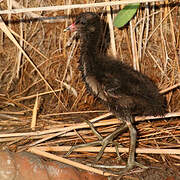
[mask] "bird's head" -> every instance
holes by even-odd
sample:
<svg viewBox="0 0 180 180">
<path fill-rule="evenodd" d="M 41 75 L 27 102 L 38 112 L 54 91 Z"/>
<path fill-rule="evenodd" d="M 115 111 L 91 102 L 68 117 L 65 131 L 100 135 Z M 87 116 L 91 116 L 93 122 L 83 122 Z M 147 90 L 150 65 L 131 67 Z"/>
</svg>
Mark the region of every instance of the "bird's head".
<svg viewBox="0 0 180 180">
<path fill-rule="evenodd" d="M 99 16 L 95 13 L 91 12 L 84 12 L 86 13 L 82 13 L 76 18 L 75 22 L 65 29 L 64 31 L 70 30 L 71 31 L 76 31 L 80 34 L 84 33 L 88 34 L 86 33 L 91 33 L 93 34 L 100 30 L 100 22 L 101 24 Z"/>
</svg>

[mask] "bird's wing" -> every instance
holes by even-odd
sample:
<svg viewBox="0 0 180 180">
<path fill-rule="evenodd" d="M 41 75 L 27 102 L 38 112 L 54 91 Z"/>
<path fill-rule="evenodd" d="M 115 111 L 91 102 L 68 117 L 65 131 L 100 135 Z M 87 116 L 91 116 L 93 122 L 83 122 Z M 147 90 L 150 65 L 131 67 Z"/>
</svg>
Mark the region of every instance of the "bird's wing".
<svg viewBox="0 0 180 180">
<path fill-rule="evenodd" d="M 122 73 L 119 77 L 119 75 L 115 75 L 112 73 L 106 73 L 102 79 L 102 83 L 103 89 L 106 95 L 113 98 L 119 98 L 123 96 L 131 96 L 138 97 L 138 96 L 142 98 L 148 99 L 152 98 L 149 96 L 151 95 L 150 91 L 152 90 L 148 89 L 147 88 L 146 83 L 152 83 L 148 81 L 150 80 L 149 79 L 147 80 L 144 79 L 143 76 L 136 77 L 135 78 L 136 74 L 128 74 L 126 71 L 122 76 Z"/>
<path fill-rule="evenodd" d="M 107 100 L 103 91 L 102 88 L 101 84 L 99 83 L 95 77 L 96 76 L 90 75 L 89 75 L 85 77 L 85 81 L 88 87 L 94 95 L 99 97 L 100 98 L 105 101 Z"/>
</svg>

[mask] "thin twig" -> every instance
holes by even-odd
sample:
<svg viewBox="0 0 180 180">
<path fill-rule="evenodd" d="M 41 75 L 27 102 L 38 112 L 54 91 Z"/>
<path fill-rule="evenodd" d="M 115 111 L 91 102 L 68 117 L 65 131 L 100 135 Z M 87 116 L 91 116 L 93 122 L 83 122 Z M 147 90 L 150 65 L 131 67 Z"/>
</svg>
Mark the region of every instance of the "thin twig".
<svg viewBox="0 0 180 180">
<path fill-rule="evenodd" d="M 7 10 L 2 10 L 1 9 L 0 14 L 19 13 L 31 12 L 40 11 L 57 11 L 61 10 L 74 9 L 79 8 L 77 9 L 84 8 L 100 7 L 111 6 L 127 4 L 140 3 L 153 2 L 166 1 L 164 0 L 131 0 L 129 1 L 120 1 L 104 2 L 99 3 L 83 4 L 77 4 L 69 5 L 53 6 L 44 7 L 32 8 L 27 8 Z"/>
</svg>

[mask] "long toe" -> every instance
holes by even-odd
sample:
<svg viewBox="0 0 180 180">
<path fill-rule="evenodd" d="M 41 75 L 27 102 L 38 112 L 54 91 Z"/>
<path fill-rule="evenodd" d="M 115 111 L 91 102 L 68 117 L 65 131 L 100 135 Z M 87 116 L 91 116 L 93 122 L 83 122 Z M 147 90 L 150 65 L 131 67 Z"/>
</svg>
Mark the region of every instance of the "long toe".
<svg viewBox="0 0 180 180">
<path fill-rule="evenodd" d="M 120 171 L 112 172 L 115 174 L 120 175 L 121 178 L 124 174 L 125 174 L 131 170 L 135 167 L 139 167 L 143 169 L 147 169 L 148 167 L 141 164 L 135 161 L 134 161 L 130 163 L 128 163 L 123 169 L 122 166 Z"/>
<path fill-rule="evenodd" d="M 122 127 L 117 128 L 115 131 L 103 139 L 102 139 L 101 143 L 102 147 L 97 156 L 96 157 L 96 162 L 101 158 L 103 154 L 105 149 L 107 146 L 107 145 L 111 143 L 111 144 L 115 145 L 117 155 L 119 159 L 121 159 L 119 154 L 118 147 L 119 146 L 121 146 L 117 144 L 119 143 L 113 142 L 113 139 L 117 137 L 117 136 L 121 134 L 128 129 L 128 128 L 127 124 L 123 123 L 122 126 Z"/>
<path fill-rule="evenodd" d="M 148 167 L 139 163 L 135 161 L 133 161 L 128 163 L 127 164 L 127 165 L 125 169 L 130 170 L 134 168 L 135 167 L 139 167 L 143 169 L 147 169 Z"/>
<path fill-rule="evenodd" d="M 101 145 L 101 142 L 103 141 L 94 141 L 96 142 L 91 142 L 89 143 L 76 145 L 71 147 L 68 152 L 64 155 L 64 157 L 68 157 L 75 149 L 86 147 L 94 146 Z"/>
</svg>

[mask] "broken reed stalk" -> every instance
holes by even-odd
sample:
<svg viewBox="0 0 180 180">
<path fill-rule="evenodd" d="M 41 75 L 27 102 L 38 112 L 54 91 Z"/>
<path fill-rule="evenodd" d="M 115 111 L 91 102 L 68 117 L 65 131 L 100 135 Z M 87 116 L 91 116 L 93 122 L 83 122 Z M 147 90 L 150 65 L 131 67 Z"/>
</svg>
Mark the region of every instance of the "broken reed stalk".
<svg viewBox="0 0 180 180">
<path fill-rule="evenodd" d="M 0 16 L 1 14 L 5 14 L 24 13 L 30 12 L 47 11 L 56 11 L 63 10 L 74 9 L 87 8 L 102 7 L 109 6 L 113 6 L 127 4 L 139 3 L 154 2 L 163 2 L 166 0 L 131 0 L 127 1 L 120 1 L 102 2 L 98 3 L 82 4 L 65 5 L 55 6 L 42 7 L 34 8 L 25 8 L 19 9 L 5 10 L 1 10 L 0 12 Z"/>
<path fill-rule="evenodd" d="M 71 123 L 69 126 L 69 127 L 60 128 L 52 129 L 41 131 L 32 132 L 22 133 L 10 133 L 0 134 L 0 138 L 14 137 L 31 136 L 37 136 L 54 133 L 58 132 L 59 133 L 58 135 L 66 133 L 75 129 L 89 128 L 89 126 L 85 123 L 82 123 L 71 126 L 73 125 Z M 138 115 L 135 119 L 135 121 L 142 121 L 154 119 L 161 119 L 174 117 L 178 117 L 180 116 L 180 112 L 175 112 L 173 113 L 169 113 L 164 116 L 165 117 L 156 116 L 158 117 L 150 116 L 138 117 Z M 116 119 L 110 119 L 108 122 L 108 120 L 100 122 L 94 124 L 95 127 L 100 126 L 104 126 L 116 124 L 121 122 L 120 121 Z M 110 116 L 111 115 L 112 115 L 111 113 L 107 113 L 105 114 L 90 120 L 90 122 L 94 123 L 95 122 Z"/>
<path fill-rule="evenodd" d="M 173 154 L 180 155 L 180 149 L 169 149 L 151 148 L 136 148 L 136 153 L 147 154 Z M 71 146 L 43 146 L 39 147 L 35 147 L 38 149 L 42 151 L 60 152 L 68 152 L 70 150 Z M 99 152 L 101 149 L 101 147 L 83 147 L 75 149 L 74 148 L 73 152 Z M 112 153 L 112 152 L 116 153 L 116 151 L 115 147 L 106 147 L 104 151 L 105 152 Z M 129 148 L 118 148 L 118 151 L 121 153 L 125 153 L 129 152 Z"/>
<path fill-rule="evenodd" d="M 95 173 L 106 176 L 114 175 L 115 174 L 108 173 L 98 169 L 96 169 L 92 167 L 90 167 L 86 165 L 76 162 L 73 161 L 65 158 L 63 158 L 59 156 L 57 156 L 53 154 L 48 153 L 44 151 L 42 151 L 35 147 L 31 148 L 27 151 L 34 153 L 38 155 L 43 156 L 47 158 L 48 158 L 64 163 L 78 168 L 89 171 Z"/>
</svg>

